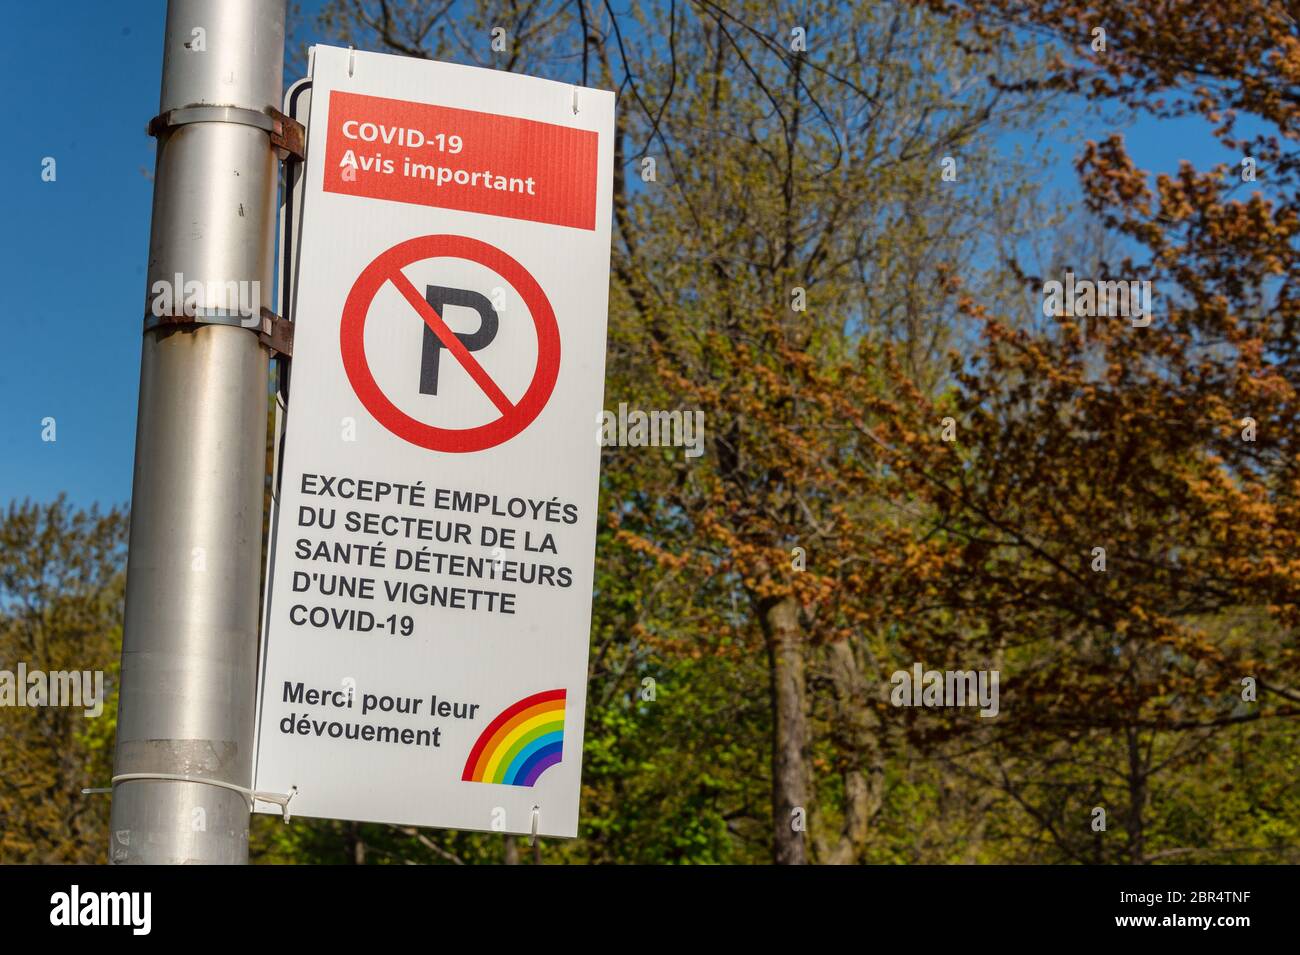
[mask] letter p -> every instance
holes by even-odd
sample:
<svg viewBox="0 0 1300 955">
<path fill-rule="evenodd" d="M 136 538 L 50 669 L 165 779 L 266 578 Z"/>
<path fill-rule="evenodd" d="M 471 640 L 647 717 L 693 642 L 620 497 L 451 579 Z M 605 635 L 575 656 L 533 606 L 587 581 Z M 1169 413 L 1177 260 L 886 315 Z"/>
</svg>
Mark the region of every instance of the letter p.
<svg viewBox="0 0 1300 955">
<path fill-rule="evenodd" d="M 449 305 L 475 309 L 480 318 L 479 328 L 471 333 L 453 333 L 470 353 L 484 348 L 495 339 L 499 328 L 499 318 L 489 299 L 480 293 L 468 290 L 437 286 L 426 286 L 426 301 L 446 322 L 445 307 Z M 424 332 L 420 376 L 420 393 L 426 395 L 437 395 L 440 352 L 445 347 L 434 331 L 426 325 Z"/>
</svg>

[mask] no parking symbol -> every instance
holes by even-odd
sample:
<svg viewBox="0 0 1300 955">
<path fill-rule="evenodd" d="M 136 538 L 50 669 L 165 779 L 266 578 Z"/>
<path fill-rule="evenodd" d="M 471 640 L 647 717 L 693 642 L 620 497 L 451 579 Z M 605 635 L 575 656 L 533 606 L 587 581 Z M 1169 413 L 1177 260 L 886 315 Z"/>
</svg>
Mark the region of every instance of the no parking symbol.
<svg viewBox="0 0 1300 955">
<path fill-rule="evenodd" d="M 543 289 L 523 265 L 499 249 L 483 241 L 458 235 L 428 235 L 407 240 L 381 253 L 359 275 L 345 301 L 340 328 L 340 347 L 345 373 L 358 398 L 377 422 L 404 441 L 437 452 L 472 452 L 494 447 L 516 436 L 535 420 L 551 396 L 558 376 L 561 347 L 555 313 Z M 436 395 L 441 351 L 446 350 L 501 413 L 499 418 L 482 425 L 462 429 L 441 427 L 419 420 L 400 409 L 378 384 L 365 351 L 365 325 L 377 293 L 390 282 L 414 311 L 410 319 L 422 321 L 427 329 L 420 370 L 420 394 Z M 402 269 L 429 259 L 462 259 L 479 264 L 500 276 L 517 292 L 531 316 L 537 339 L 537 363 L 526 392 L 514 403 L 477 360 L 474 353 L 495 344 L 505 348 L 524 331 L 517 328 L 505 329 L 487 297 L 475 290 L 430 285 L 423 295 Z M 452 332 L 440 310 L 449 304 L 477 310 L 481 325 L 471 334 Z"/>
</svg>

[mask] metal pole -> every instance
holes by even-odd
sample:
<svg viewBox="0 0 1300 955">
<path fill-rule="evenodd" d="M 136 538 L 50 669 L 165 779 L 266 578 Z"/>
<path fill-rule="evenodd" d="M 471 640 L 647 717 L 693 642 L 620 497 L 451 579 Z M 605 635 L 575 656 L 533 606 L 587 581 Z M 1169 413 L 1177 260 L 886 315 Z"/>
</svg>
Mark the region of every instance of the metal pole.
<svg viewBox="0 0 1300 955">
<path fill-rule="evenodd" d="M 173 774 L 251 786 L 269 353 L 249 328 L 200 323 L 147 331 L 143 343 L 114 777 L 130 774 Z M 262 304 L 272 305 L 277 162 L 267 131 L 243 122 L 222 120 L 175 125 L 159 134 L 149 257 L 149 295 L 156 293 L 156 282 L 198 282 L 217 290 L 232 288 L 225 283 L 258 282 Z M 160 112 L 197 105 L 231 106 L 261 113 L 281 100 L 285 13 L 284 0 L 170 0 L 167 17 Z M 242 793 L 201 783 L 151 780 L 118 780 L 113 793 L 109 856 L 112 863 L 246 863 L 250 812 Z M 205 306 L 239 304 L 207 298 Z M 178 303 L 185 289 L 172 289 Z"/>
</svg>

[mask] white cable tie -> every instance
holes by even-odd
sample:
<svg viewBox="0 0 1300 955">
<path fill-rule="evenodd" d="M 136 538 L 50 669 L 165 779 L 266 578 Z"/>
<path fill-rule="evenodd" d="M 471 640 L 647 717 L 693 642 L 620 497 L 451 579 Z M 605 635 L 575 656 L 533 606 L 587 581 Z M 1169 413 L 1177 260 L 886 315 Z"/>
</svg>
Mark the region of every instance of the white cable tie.
<svg viewBox="0 0 1300 955">
<path fill-rule="evenodd" d="M 291 819 L 289 804 L 298 790 L 295 785 L 288 794 L 274 793 L 259 791 L 226 781 L 180 774 L 166 773 L 128 773 L 114 776 L 111 780 L 111 786 L 107 788 L 82 788 L 82 795 L 111 793 L 116 786 L 123 782 L 138 781 L 172 781 L 194 783 L 213 786 L 240 793 L 248 804 L 250 813 L 254 808 L 256 800 L 273 803 L 281 808 L 283 818 L 286 823 Z"/>
</svg>

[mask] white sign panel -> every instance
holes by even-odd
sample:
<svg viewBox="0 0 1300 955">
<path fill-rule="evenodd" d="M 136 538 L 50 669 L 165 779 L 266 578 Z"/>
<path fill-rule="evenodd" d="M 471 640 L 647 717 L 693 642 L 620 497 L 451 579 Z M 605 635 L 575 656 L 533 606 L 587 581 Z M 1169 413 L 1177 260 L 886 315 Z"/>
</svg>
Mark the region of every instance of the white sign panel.
<svg viewBox="0 0 1300 955">
<path fill-rule="evenodd" d="M 259 792 L 292 793 L 292 815 L 572 837 L 577 829 L 599 465 L 598 425 L 603 391 L 610 237 L 614 95 L 502 72 L 316 46 L 296 292 L 293 370 L 263 650 L 256 779 Z"/>
</svg>

